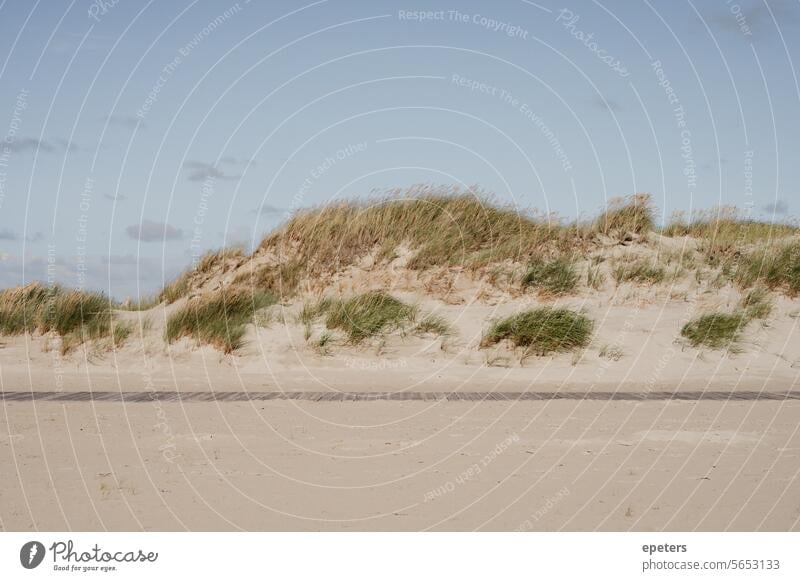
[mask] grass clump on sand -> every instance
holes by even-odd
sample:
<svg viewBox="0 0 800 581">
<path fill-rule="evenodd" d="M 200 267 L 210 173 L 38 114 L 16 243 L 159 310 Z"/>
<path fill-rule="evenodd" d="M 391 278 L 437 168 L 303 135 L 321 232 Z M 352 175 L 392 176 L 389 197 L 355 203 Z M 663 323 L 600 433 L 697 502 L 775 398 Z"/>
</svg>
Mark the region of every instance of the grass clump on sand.
<svg viewBox="0 0 800 581">
<path fill-rule="evenodd" d="M 381 291 L 371 291 L 348 299 L 331 301 L 327 303 L 325 324 L 328 329 L 339 329 L 346 334 L 350 343 L 357 344 L 368 338 L 396 329 L 403 328 L 415 320 L 417 313 L 417 308 Z"/>
<path fill-rule="evenodd" d="M 650 194 L 641 193 L 626 197 L 615 198 L 609 201 L 608 209 L 599 216 L 595 223 L 595 230 L 606 235 L 615 235 L 635 234 L 640 235 L 652 231 L 655 227 L 654 213 Z"/>
<path fill-rule="evenodd" d="M 508 339 L 514 347 L 524 347 L 527 351 L 539 355 L 544 355 L 555 352 L 563 352 L 585 347 L 590 341 L 594 325 L 593 321 L 583 314 L 567 309 L 555 309 L 546 307 L 527 311 L 496 321 L 484 335 L 481 342 L 481 347 L 487 347 Z"/>
<path fill-rule="evenodd" d="M 511 208 L 492 205 L 481 192 L 462 192 L 454 189 L 418 186 L 403 193 L 395 192 L 385 199 L 361 202 L 346 201 L 296 213 L 285 226 L 265 238 L 261 245 L 261 249 L 291 248 L 308 272 L 332 272 L 355 263 L 361 258 L 377 250 L 376 260 L 390 260 L 397 248 L 407 245 L 413 253 L 408 262 L 408 268 L 420 270 L 436 266 L 463 265 L 478 268 L 508 259 L 526 260 L 546 247 L 566 250 L 580 243 L 576 238 L 578 228 L 565 226 L 553 218 L 532 219 Z"/>
<path fill-rule="evenodd" d="M 612 275 L 617 284 L 621 284 L 627 282 L 633 282 L 639 284 L 655 284 L 663 282 L 666 277 L 666 272 L 665 268 L 643 259 L 639 259 L 632 262 L 622 261 L 616 264 L 612 271 Z"/>
<path fill-rule="evenodd" d="M 746 293 L 739 302 L 739 308 L 732 313 L 724 313 L 716 312 L 704 314 L 684 325 L 680 334 L 694 347 L 708 347 L 712 349 L 720 349 L 733 348 L 738 343 L 745 328 L 752 321 L 758 319 L 766 319 L 772 313 L 773 303 L 767 290 L 762 287 L 757 287 Z"/>
<path fill-rule="evenodd" d="M 297 261 L 289 261 L 276 266 L 263 265 L 257 269 L 244 271 L 234 279 L 234 285 L 241 285 L 264 291 L 268 291 L 280 297 L 289 297 L 296 293 L 304 274 L 303 264 Z"/>
<path fill-rule="evenodd" d="M 756 287 L 746 293 L 740 302 L 740 305 L 749 320 L 756 319 L 766 319 L 771 314 L 773 307 L 773 302 L 767 290 L 762 287 Z"/>
<path fill-rule="evenodd" d="M 800 296 L 800 241 L 775 247 L 764 249 L 745 256 L 740 261 L 735 273 L 736 281 L 745 288 L 761 284 L 772 290 L 781 290 L 791 297 Z"/>
<path fill-rule="evenodd" d="M 22 287 L 11 288 L 0 291 L 0 334 L 7 335 L 14 335 L 33 332 L 41 328 L 46 307 L 53 304 L 56 296 L 62 292 L 58 286 L 49 288 L 37 283 L 33 283 Z"/>
<path fill-rule="evenodd" d="M 235 289 L 226 291 L 220 291 L 191 300 L 182 308 L 173 313 L 168 319 L 165 335 L 166 342 L 171 343 L 183 337 L 190 337 L 201 343 L 214 346 L 226 353 L 231 353 L 242 346 L 247 324 L 253 321 L 255 312 L 277 302 L 275 296 L 266 292 L 253 292 Z"/>
<path fill-rule="evenodd" d="M 415 333 L 422 334 L 422 335 L 427 334 L 438 336 L 446 336 L 454 334 L 451 326 L 444 317 L 438 315 L 428 314 L 421 319 L 414 328 Z"/>
<path fill-rule="evenodd" d="M 750 319 L 744 311 L 729 314 L 717 312 L 705 314 L 687 323 L 681 330 L 681 335 L 694 347 L 704 346 L 713 349 L 722 349 L 731 347 L 740 339 L 741 333 Z"/>
<path fill-rule="evenodd" d="M 532 262 L 522 279 L 522 288 L 535 287 L 540 293 L 555 296 L 567 294 L 576 288 L 579 278 L 572 258 L 561 257 L 548 261 L 538 258 Z"/>
<path fill-rule="evenodd" d="M 73 290 L 69 291 L 57 286 L 47 287 L 38 283 L 33 283 L 22 287 L 13 288 L 0 291 L 0 334 L 13 335 L 37 332 L 43 333 L 54 332 L 62 338 L 62 353 L 66 353 L 76 346 L 90 340 L 110 339 L 113 346 L 120 346 L 130 333 L 130 328 L 123 324 L 115 322 L 113 311 L 114 305 L 110 299 L 103 294 Z"/>
</svg>

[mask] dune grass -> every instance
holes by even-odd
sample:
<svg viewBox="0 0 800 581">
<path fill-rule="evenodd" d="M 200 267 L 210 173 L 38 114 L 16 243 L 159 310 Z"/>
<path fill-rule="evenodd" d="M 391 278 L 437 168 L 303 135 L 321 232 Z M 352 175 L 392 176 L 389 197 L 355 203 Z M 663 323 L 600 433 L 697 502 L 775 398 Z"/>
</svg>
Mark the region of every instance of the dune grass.
<svg viewBox="0 0 800 581">
<path fill-rule="evenodd" d="M 191 289 L 191 278 L 194 271 L 191 269 L 183 272 L 173 281 L 165 285 L 156 298 L 155 304 L 159 304 L 163 302 L 171 304 L 179 300 L 188 294 Z M 150 305 L 150 300 L 145 302 Z"/>
<path fill-rule="evenodd" d="M 595 231 L 606 235 L 643 234 L 655 229 L 655 221 L 652 200 L 649 194 L 642 193 L 626 197 L 613 198 L 609 202 L 608 207 L 597 219 L 595 223 Z"/>
<path fill-rule="evenodd" d="M 514 347 L 523 347 L 528 352 L 540 355 L 545 355 L 556 352 L 565 352 L 585 347 L 590 341 L 594 325 L 593 321 L 583 314 L 567 309 L 557 309 L 545 307 L 527 311 L 495 321 L 484 335 L 481 342 L 481 347 L 487 347 L 508 339 Z"/>
<path fill-rule="evenodd" d="M 347 299 L 339 300 L 331 300 L 316 304 L 317 312 L 325 312 L 325 324 L 328 329 L 337 329 L 343 331 L 351 344 L 357 344 L 369 338 L 394 330 L 406 328 L 414 322 L 418 313 L 418 309 L 382 291 L 370 291 Z"/>
<path fill-rule="evenodd" d="M 419 321 L 414 328 L 414 332 L 418 334 L 424 335 L 426 334 L 438 336 L 448 336 L 453 334 L 454 330 L 448 321 L 443 317 L 439 315 L 428 314 Z"/>
<path fill-rule="evenodd" d="M 778 244 L 744 255 L 738 262 L 734 272 L 734 278 L 742 287 L 747 288 L 760 284 L 772 290 L 779 290 L 785 292 L 788 296 L 793 297 L 800 295 L 800 242 L 796 241 L 786 244 Z"/>
<path fill-rule="evenodd" d="M 627 282 L 632 282 L 638 284 L 657 284 L 664 281 L 667 273 L 665 268 L 648 260 L 642 259 L 632 260 L 634 261 L 624 260 L 617 262 L 612 270 L 612 276 L 617 284 L 621 284 Z"/>
<path fill-rule="evenodd" d="M 170 305 L 191 293 L 193 280 L 202 275 L 209 275 L 219 268 L 223 273 L 236 265 L 247 256 L 242 247 L 236 246 L 206 252 L 197 262 L 177 276 L 173 281 L 169 283 L 152 299 L 147 299 L 140 301 L 134 310 L 146 310 L 164 302 Z"/>
<path fill-rule="evenodd" d="M 687 323 L 681 330 L 681 335 L 694 347 L 707 347 L 713 349 L 724 349 L 733 347 L 739 340 L 742 332 L 750 319 L 745 311 L 739 311 L 732 313 L 725 313 L 717 312 L 705 314 Z"/>
<path fill-rule="evenodd" d="M 773 302 L 767 290 L 763 287 L 757 287 L 748 291 L 744 296 L 740 302 L 740 306 L 749 320 L 756 319 L 766 319 L 771 314 L 773 307 Z"/>
<path fill-rule="evenodd" d="M 760 221 L 748 217 L 744 212 L 737 208 L 729 206 L 724 206 L 713 209 L 694 211 L 690 220 L 686 220 L 684 214 L 679 212 L 673 215 L 669 223 L 661 232 L 666 236 L 688 236 L 709 242 L 713 248 L 730 248 L 740 249 L 743 245 L 760 243 L 778 239 L 800 233 L 800 229 L 795 225 Z"/>
<path fill-rule="evenodd" d="M 465 193 L 450 189 L 427 187 L 418 187 L 383 199 L 364 202 L 347 201 L 299 212 L 282 228 L 265 238 L 260 247 L 266 249 L 286 246 L 297 252 L 297 260 L 303 263 L 310 272 L 331 272 L 354 263 L 377 248 L 379 260 L 390 259 L 398 246 L 408 245 L 414 253 L 408 264 L 409 268 L 419 270 L 435 266 L 462 265 L 477 268 L 508 259 L 526 260 L 546 247 L 567 249 L 580 244 L 577 228 L 563 225 L 560 221 L 550 218 L 532 219 L 511 208 L 496 206 L 480 193 Z"/>
<path fill-rule="evenodd" d="M 542 294 L 554 296 L 564 295 L 574 291 L 578 283 L 579 277 L 575 267 L 574 260 L 569 257 L 563 256 L 552 260 L 534 259 L 522 279 L 521 284 L 523 289 L 531 287 L 536 289 Z"/>
<path fill-rule="evenodd" d="M 234 280 L 233 285 L 244 286 L 263 291 L 268 291 L 275 295 L 283 298 L 292 296 L 296 293 L 304 275 L 304 265 L 294 259 L 276 266 L 264 265 L 254 269 L 248 269 L 238 275 Z"/>
<path fill-rule="evenodd" d="M 246 257 L 243 246 L 232 246 L 206 252 L 197 262 L 193 270 L 194 272 L 199 273 L 208 274 L 219 268 L 226 271 L 238 264 L 240 260 Z"/>
<path fill-rule="evenodd" d="M 745 293 L 739 302 L 737 309 L 730 313 L 714 312 L 704 314 L 684 325 L 680 334 L 694 347 L 707 347 L 713 349 L 735 349 L 744 331 L 749 323 L 754 320 L 765 319 L 771 314 L 773 307 L 773 302 L 768 290 L 763 287 L 756 287 Z"/>
<path fill-rule="evenodd" d="M 276 297 L 268 292 L 252 292 L 240 289 L 232 289 L 213 293 L 190 300 L 186 305 L 172 314 L 168 319 L 165 334 L 166 342 L 171 343 L 183 337 L 190 337 L 202 344 L 209 344 L 229 354 L 242 346 L 247 324 L 253 321 L 255 312 L 276 303 Z"/>
<path fill-rule="evenodd" d="M 54 332 L 62 338 L 62 352 L 66 353 L 76 346 L 90 340 L 110 339 L 113 346 L 120 346 L 132 331 L 127 325 L 115 322 L 113 313 L 114 303 L 107 297 L 99 293 L 70 290 L 66 290 L 58 286 L 48 287 L 36 282 L 22 287 L 13 288 L 0 291 L 0 334 L 13 335 L 36 332 L 43 333 Z"/>
</svg>

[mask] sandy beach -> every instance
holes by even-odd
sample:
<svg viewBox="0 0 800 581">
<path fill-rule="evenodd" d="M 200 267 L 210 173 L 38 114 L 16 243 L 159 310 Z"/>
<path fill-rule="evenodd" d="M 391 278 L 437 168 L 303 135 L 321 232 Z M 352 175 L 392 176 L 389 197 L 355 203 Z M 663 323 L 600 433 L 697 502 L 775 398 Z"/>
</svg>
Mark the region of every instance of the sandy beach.
<svg viewBox="0 0 800 581">
<path fill-rule="evenodd" d="M 0 462 L 10 469 L 2 480 L 0 521 L 5 530 L 771 530 L 797 530 L 800 519 L 800 435 L 796 421 L 800 402 L 550 402 L 494 402 L 196 403 L 6 403 L 0 423 Z"/>
</svg>

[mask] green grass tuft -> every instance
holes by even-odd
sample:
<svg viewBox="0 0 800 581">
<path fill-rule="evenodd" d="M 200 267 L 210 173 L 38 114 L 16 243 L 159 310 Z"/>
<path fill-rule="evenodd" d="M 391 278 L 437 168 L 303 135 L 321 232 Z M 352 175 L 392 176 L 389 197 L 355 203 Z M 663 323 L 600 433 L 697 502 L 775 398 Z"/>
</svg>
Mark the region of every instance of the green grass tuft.
<svg viewBox="0 0 800 581">
<path fill-rule="evenodd" d="M 694 347 L 708 347 L 712 349 L 723 349 L 732 347 L 737 343 L 745 326 L 749 321 L 747 314 L 742 311 L 730 314 L 717 312 L 705 314 L 687 323 L 681 330 L 681 335 Z"/>
<path fill-rule="evenodd" d="M 369 338 L 397 329 L 404 328 L 415 320 L 417 313 L 417 307 L 405 303 L 382 291 L 371 291 L 348 299 L 340 300 L 324 299 L 314 305 L 306 305 L 300 315 L 300 320 L 308 325 L 316 318 L 324 314 L 326 327 L 343 331 L 351 344 L 357 344 Z"/>
<path fill-rule="evenodd" d="M 544 355 L 555 352 L 563 352 L 585 347 L 590 341 L 594 325 L 592 320 L 580 313 L 566 309 L 540 308 L 524 312 L 496 321 L 484 335 L 481 344 L 483 348 L 507 339 L 516 347 L 524 347 L 528 351 L 538 355 Z"/>
<path fill-rule="evenodd" d="M 114 346 L 120 346 L 129 333 L 124 325 L 114 324 L 113 302 L 103 294 L 73 290 L 67 291 L 58 286 L 46 287 L 38 282 L 24 286 L 0 291 L 0 334 L 12 335 L 37 332 L 44 333 L 53 332 L 62 337 L 62 351 L 65 353 L 75 346 L 91 340 L 110 338 Z"/>
<path fill-rule="evenodd" d="M 763 285 L 772 290 L 781 290 L 791 297 L 800 296 L 800 241 L 754 252 L 743 257 L 735 271 L 735 279 L 742 287 L 747 288 L 759 284 Z"/>
<path fill-rule="evenodd" d="M 266 292 L 253 292 L 238 290 L 220 291 L 191 300 L 187 305 L 172 314 L 167 321 L 165 338 L 169 344 L 183 337 L 191 337 L 201 343 L 214 346 L 226 353 L 231 353 L 242 346 L 247 324 L 253 321 L 255 312 L 277 302 L 276 296 Z"/>
<path fill-rule="evenodd" d="M 539 259 L 533 261 L 522 280 L 522 288 L 534 287 L 542 294 L 557 296 L 570 293 L 576 288 L 579 278 L 572 258 L 560 257 L 550 261 Z"/>
<path fill-rule="evenodd" d="M 445 318 L 438 315 L 428 314 L 421 319 L 414 329 L 415 332 L 419 334 L 429 334 L 437 336 L 448 336 L 454 333 L 451 326 Z"/>
</svg>

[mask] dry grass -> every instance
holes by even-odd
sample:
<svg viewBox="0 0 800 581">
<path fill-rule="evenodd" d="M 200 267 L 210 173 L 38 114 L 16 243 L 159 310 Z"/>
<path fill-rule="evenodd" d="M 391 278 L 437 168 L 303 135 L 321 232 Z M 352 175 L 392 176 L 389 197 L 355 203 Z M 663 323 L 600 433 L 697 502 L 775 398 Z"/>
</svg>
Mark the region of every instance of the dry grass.
<svg viewBox="0 0 800 581">
<path fill-rule="evenodd" d="M 193 281 L 203 275 L 211 275 L 217 270 L 225 272 L 238 265 L 246 256 L 242 247 L 231 247 L 207 252 L 190 268 L 181 273 L 175 280 L 165 286 L 154 299 L 140 301 L 140 306 L 135 310 L 145 310 L 163 302 L 170 304 L 188 295 L 193 289 Z"/>
<path fill-rule="evenodd" d="M 418 270 L 437 266 L 460 265 L 478 268 L 505 260 L 526 261 L 546 248 L 567 249 L 582 244 L 577 237 L 581 230 L 576 226 L 565 226 L 555 219 L 532 219 L 511 208 L 495 206 L 481 193 L 466 193 L 440 188 L 417 187 L 403 193 L 368 202 L 342 202 L 297 213 L 284 227 L 267 237 L 261 244 L 262 249 L 287 248 L 297 253 L 295 259 L 304 264 L 309 272 L 333 272 L 350 265 L 377 249 L 377 260 L 391 259 L 395 250 L 406 244 L 415 252 L 407 267 Z"/>
<path fill-rule="evenodd" d="M 782 224 L 753 220 L 740 210 L 730 206 L 724 206 L 713 209 L 693 212 L 691 219 L 687 221 L 683 213 L 674 214 L 669 224 L 662 232 L 665 236 L 687 236 L 708 242 L 712 248 L 741 250 L 744 245 L 767 242 L 796 234 L 800 231 L 797 227 L 789 224 Z"/>
<path fill-rule="evenodd" d="M 238 265 L 242 259 L 246 257 L 243 247 L 239 246 L 235 246 L 207 252 L 198 260 L 193 272 L 207 274 L 212 273 L 215 269 L 220 269 L 224 272 Z"/>
<path fill-rule="evenodd" d="M 635 234 L 639 235 L 652 231 L 655 227 L 654 214 L 651 196 L 645 193 L 625 197 L 615 198 L 609 201 L 607 210 L 600 215 L 595 223 L 596 231 L 605 235 L 623 236 L 627 234 Z"/>
<path fill-rule="evenodd" d="M 594 324 L 589 318 L 580 313 L 566 309 L 555 309 L 546 307 L 523 312 L 494 322 L 482 338 L 481 347 L 487 347 L 508 339 L 514 347 L 523 347 L 528 352 L 538 355 L 575 350 L 586 346 L 590 340 Z"/>
<path fill-rule="evenodd" d="M 237 286 L 246 286 L 257 290 L 268 291 L 282 298 L 291 297 L 296 293 L 304 275 L 304 266 L 301 262 L 292 260 L 276 266 L 262 266 L 256 269 L 245 270 L 234 279 L 233 284 Z"/>
<path fill-rule="evenodd" d="M 238 290 L 220 291 L 190 300 L 187 305 L 172 314 L 168 319 L 165 334 L 165 338 L 169 344 L 183 337 L 190 337 L 202 344 L 208 344 L 216 347 L 229 354 L 242 346 L 247 324 L 253 321 L 255 312 L 277 302 L 276 298 L 269 293 L 261 292 L 254 293 L 239 289 Z"/>
</svg>

